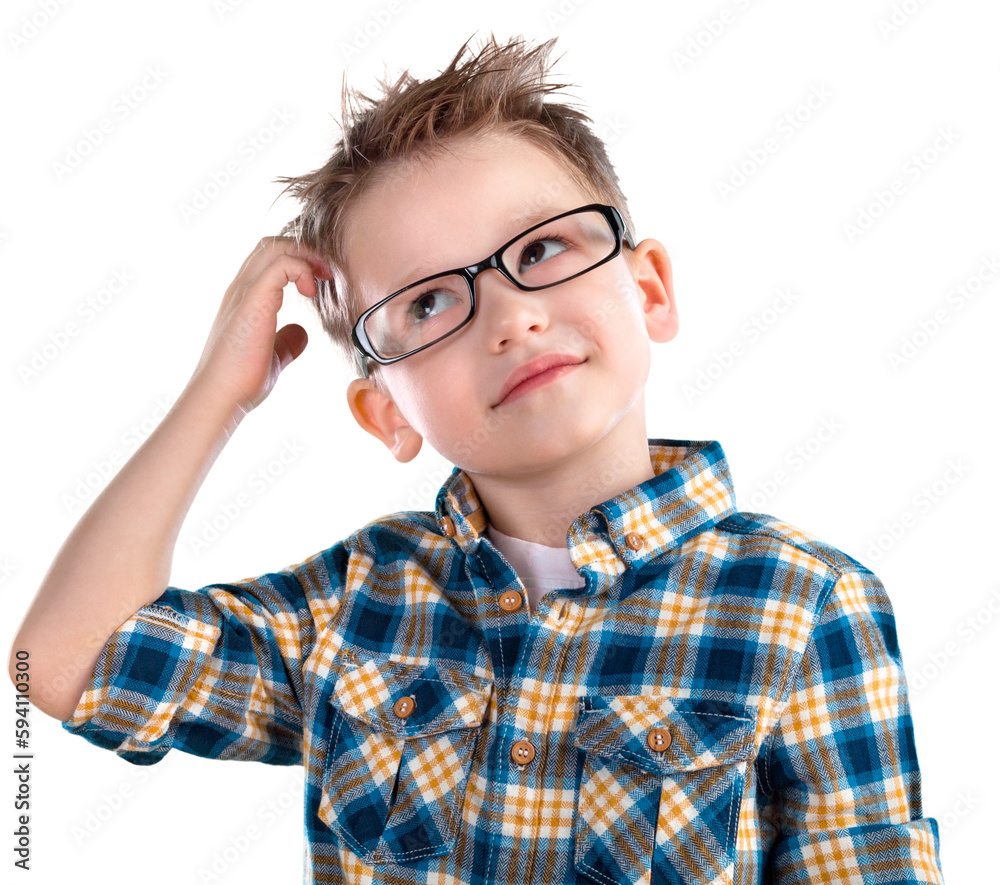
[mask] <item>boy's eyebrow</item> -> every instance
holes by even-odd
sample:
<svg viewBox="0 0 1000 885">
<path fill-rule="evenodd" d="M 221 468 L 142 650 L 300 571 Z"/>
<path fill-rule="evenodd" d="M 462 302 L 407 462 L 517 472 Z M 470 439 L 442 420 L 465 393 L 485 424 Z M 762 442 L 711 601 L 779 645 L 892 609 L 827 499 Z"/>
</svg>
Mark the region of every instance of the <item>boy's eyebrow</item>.
<svg viewBox="0 0 1000 885">
<path fill-rule="evenodd" d="M 558 215 L 567 210 L 563 209 L 557 209 L 551 206 L 547 206 L 543 208 L 537 208 L 530 210 L 525 210 L 518 214 L 512 217 L 512 231 L 510 236 L 515 236 L 519 233 L 535 224 L 539 223 Z"/>
<path fill-rule="evenodd" d="M 431 264 L 426 261 L 421 261 L 420 263 L 410 268 L 403 274 L 396 277 L 386 293 L 395 292 L 431 275 L 449 269 L 439 264 Z"/>
</svg>

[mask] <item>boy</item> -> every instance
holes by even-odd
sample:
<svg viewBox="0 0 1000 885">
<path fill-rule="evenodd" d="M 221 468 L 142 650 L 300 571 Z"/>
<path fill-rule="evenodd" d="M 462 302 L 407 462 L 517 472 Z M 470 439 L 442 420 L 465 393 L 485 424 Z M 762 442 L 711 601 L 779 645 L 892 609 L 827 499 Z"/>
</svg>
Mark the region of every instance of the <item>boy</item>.
<svg viewBox="0 0 1000 885">
<path fill-rule="evenodd" d="M 72 731 L 136 764 L 155 764 L 172 746 L 198 755 L 305 765 L 308 882 L 941 882 L 936 824 L 921 817 L 918 768 L 891 608 L 877 577 L 847 555 L 770 516 L 737 512 L 727 462 L 719 443 L 647 439 L 643 398 L 652 342 L 668 343 L 678 330 L 669 258 L 657 240 L 638 241 L 613 169 L 582 114 L 544 98 L 559 87 L 544 83 L 551 41 L 531 50 L 515 40 L 464 60 L 464 46 L 439 77 L 420 83 L 404 77 L 346 123 L 343 142 L 323 169 L 286 182 L 305 207 L 280 238 L 262 240 L 227 291 L 201 360 L 171 412 L 80 521 L 61 550 L 15 638 L 14 649 L 29 649 L 41 707 Z M 327 332 L 349 353 L 361 375 L 347 389 L 351 414 L 401 461 L 412 460 L 425 440 L 456 466 L 429 512 L 392 513 L 295 566 L 252 579 L 189 591 L 167 586 L 173 545 L 194 493 L 227 439 L 307 344 L 301 326 L 275 327 L 284 285 L 315 300 Z"/>
</svg>

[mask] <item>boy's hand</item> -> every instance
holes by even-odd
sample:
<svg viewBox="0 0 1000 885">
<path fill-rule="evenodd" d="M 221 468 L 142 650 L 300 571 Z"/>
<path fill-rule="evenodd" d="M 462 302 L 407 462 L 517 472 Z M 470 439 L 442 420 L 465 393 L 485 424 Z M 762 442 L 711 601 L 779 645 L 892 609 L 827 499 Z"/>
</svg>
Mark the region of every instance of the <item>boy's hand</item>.
<svg viewBox="0 0 1000 885">
<path fill-rule="evenodd" d="M 264 237 L 248 257 L 224 296 L 204 350 L 192 378 L 192 384 L 203 386 L 235 407 L 235 415 L 240 418 L 261 403 L 269 394 L 282 370 L 303 352 L 308 340 L 306 331 L 299 324 L 289 324 L 276 331 L 277 313 L 282 303 L 284 286 L 293 281 L 301 294 L 313 298 L 317 293 L 316 278 L 330 279 L 330 272 L 320 257 L 303 247 L 297 247 L 293 239 L 286 237 Z"/>
</svg>

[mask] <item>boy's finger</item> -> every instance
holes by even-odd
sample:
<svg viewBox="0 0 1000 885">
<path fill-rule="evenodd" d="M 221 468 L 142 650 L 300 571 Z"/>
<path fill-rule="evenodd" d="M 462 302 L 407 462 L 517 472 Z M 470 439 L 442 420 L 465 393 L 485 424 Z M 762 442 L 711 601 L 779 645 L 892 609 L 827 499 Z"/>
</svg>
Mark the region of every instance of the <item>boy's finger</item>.
<svg viewBox="0 0 1000 885">
<path fill-rule="evenodd" d="M 279 306 L 284 287 L 290 283 L 294 283 L 301 294 L 316 295 L 316 284 L 311 265 L 302 258 L 291 254 L 282 254 L 275 260 L 263 268 L 255 281 L 251 284 L 251 288 L 262 287 L 278 297 Z"/>
<path fill-rule="evenodd" d="M 278 330 L 275 336 L 274 351 L 278 358 L 279 364 L 282 369 L 299 356 L 305 348 L 308 341 L 307 331 L 300 325 L 292 323 L 285 326 Z"/>
<path fill-rule="evenodd" d="M 330 270 L 324 259 L 315 251 L 289 237 L 263 237 L 248 260 L 248 266 L 252 261 L 255 269 L 259 273 L 258 264 L 264 266 L 274 260 L 277 255 L 285 254 L 300 258 L 308 262 L 317 278 L 327 279 L 331 278 Z"/>
</svg>

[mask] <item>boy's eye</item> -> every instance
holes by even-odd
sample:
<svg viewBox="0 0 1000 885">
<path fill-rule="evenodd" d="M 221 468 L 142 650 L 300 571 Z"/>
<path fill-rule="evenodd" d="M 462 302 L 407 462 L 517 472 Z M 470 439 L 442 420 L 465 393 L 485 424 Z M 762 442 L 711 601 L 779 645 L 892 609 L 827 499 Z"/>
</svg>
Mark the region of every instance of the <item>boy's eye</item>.
<svg viewBox="0 0 1000 885">
<path fill-rule="evenodd" d="M 531 268 L 565 251 L 569 247 L 562 239 L 551 237 L 537 240 L 529 244 L 522 250 L 519 262 L 518 271 L 522 273 Z"/>
<path fill-rule="evenodd" d="M 454 305 L 458 300 L 451 294 L 441 289 L 433 289 L 422 293 L 411 300 L 407 313 L 408 320 L 420 323 Z"/>
</svg>

